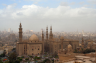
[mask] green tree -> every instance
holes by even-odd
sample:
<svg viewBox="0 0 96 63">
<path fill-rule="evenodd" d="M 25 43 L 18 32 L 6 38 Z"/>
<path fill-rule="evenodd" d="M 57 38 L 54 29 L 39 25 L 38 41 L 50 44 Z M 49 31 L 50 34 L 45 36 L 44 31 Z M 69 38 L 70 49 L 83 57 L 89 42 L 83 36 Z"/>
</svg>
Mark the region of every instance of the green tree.
<svg viewBox="0 0 96 63">
<path fill-rule="evenodd" d="M 74 53 L 77 53 L 77 49 L 75 49 Z"/>
<path fill-rule="evenodd" d="M 14 52 L 10 54 L 8 58 L 10 63 L 14 62 L 16 60 L 17 54 Z"/>
<path fill-rule="evenodd" d="M 6 53 L 6 50 L 4 50 L 2 54 L 1 53 L 0 57 L 5 57 Z"/>
<path fill-rule="evenodd" d="M 43 62 L 43 63 L 47 62 L 45 63 L 50 63 L 50 60 L 49 59 L 45 59 Z"/>
<path fill-rule="evenodd" d="M 34 57 L 35 63 L 36 63 L 37 57 L 37 56 Z"/>
<path fill-rule="evenodd" d="M 0 63 L 3 63 L 1 59 L 0 58 Z"/>
<path fill-rule="evenodd" d="M 95 50 L 91 49 L 87 49 L 83 51 L 84 54 L 92 52 L 95 52 Z"/>
<path fill-rule="evenodd" d="M 14 63 L 20 63 L 20 61 L 19 60 L 15 60 Z"/>
<path fill-rule="evenodd" d="M 9 61 L 5 61 L 4 63 L 9 63 Z"/>
</svg>

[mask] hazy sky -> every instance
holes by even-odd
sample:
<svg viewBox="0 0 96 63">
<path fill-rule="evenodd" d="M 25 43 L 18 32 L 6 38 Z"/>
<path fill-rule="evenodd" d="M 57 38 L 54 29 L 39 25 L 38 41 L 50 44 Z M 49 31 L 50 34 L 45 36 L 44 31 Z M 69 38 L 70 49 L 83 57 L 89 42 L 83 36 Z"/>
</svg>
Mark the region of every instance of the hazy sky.
<svg viewBox="0 0 96 63">
<path fill-rule="evenodd" d="M 8 28 L 10 28 L 14 31 L 18 31 L 19 25 L 21 21 L 23 27 L 23 31 L 27 30 L 40 31 L 42 29 L 46 29 L 47 24 L 50 29 L 51 24 L 53 28 L 54 33 L 56 31 L 78 31 L 76 30 L 80 31 L 84 30 L 85 31 L 96 31 L 96 0 L 1 0 L 0 3 L 0 31 L 4 30 L 8 30 Z"/>
</svg>

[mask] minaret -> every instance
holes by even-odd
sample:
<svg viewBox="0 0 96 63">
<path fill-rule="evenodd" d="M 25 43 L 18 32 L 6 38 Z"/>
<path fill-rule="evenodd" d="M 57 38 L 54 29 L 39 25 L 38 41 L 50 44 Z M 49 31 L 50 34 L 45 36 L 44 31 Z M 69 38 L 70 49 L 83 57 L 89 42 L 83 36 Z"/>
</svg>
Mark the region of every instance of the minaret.
<svg viewBox="0 0 96 63">
<path fill-rule="evenodd" d="M 44 38 L 43 29 L 42 31 L 42 39 L 43 45 L 43 49 L 42 53 L 44 54 Z"/>
<path fill-rule="evenodd" d="M 43 30 L 42 31 L 42 41 L 44 41 L 44 37 Z"/>
<path fill-rule="evenodd" d="M 19 31 L 19 42 L 22 42 L 22 26 L 20 22 L 19 28 L 20 26 Z"/>
<path fill-rule="evenodd" d="M 52 30 L 52 25 L 50 28 L 50 39 L 54 38 L 53 37 Z"/>
<path fill-rule="evenodd" d="M 48 25 L 46 28 L 46 38 L 48 41 Z"/>
</svg>

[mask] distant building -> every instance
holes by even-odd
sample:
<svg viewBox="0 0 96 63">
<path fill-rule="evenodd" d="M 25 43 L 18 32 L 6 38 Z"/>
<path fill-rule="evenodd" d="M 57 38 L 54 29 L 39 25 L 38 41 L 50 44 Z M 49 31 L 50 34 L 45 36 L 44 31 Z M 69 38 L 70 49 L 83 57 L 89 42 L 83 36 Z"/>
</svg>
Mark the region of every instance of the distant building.
<svg viewBox="0 0 96 63">
<path fill-rule="evenodd" d="M 25 40 L 22 40 L 22 26 L 20 22 L 19 35 L 19 42 L 17 42 L 16 47 L 16 51 L 19 56 L 26 55 L 39 55 L 44 53 L 44 41 L 40 41 L 36 35 L 34 33 L 29 39 Z"/>
<path fill-rule="evenodd" d="M 11 32 L 11 28 L 10 29 L 9 27 L 8 32 Z"/>
<path fill-rule="evenodd" d="M 47 52 L 46 49 L 48 49 L 48 52 L 52 54 L 56 53 L 57 54 L 59 49 L 60 50 L 61 49 L 61 42 L 64 42 L 62 44 L 63 45 L 63 49 L 67 48 L 67 47 L 69 44 L 72 45 L 72 49 L 74 49 L 75 50 L 76 48 L 79 47 L 79 41 L 78 40 L 72 40 L 72 39 L 64 39 L 64 37 L 63 36 L 61 38 L 59 38 L 60 36 L 58 38 L 55 38 L 53 37 L 53 33 L 52 33 L 52 26 L 50 27 L 50 34 L 48 34 L 48 27 L 46 28 L 46 39 L 44 40 L 44 43 L 45 43 L 44 45 L 45 45 L 45 52 Z M 50 36 L 48 37 L 48 35 Z M 49 49 L 48 49 L 49 48 Z"/>
<path fill-rule="evenodd" d="M 38 38 L 37 35 L 34 34 L 29 38 L 25 40 L 22 39 L 22 26 L 20 22 L 19 35 L 19 42 L 17 42 L 16 47 L 16 51 L 19 56 L 26 55 L 39 55 L 45 53 L 43 52 L 47 52 L 51 54 L 56 54 L 59 52 L 57 51 L 61 49 L 61 42 L 63 42 L 62 46 L 63 44 L 63 48 L 68 48 L 66 47 L 70 44 L 72 47 L 72 49 L 76 49 L 79 45 L 79 41 L 78 40 L 64 39 L 64 37 L 58 38 L 54 38 L 53 36 L 52 29 L 52 25 L 50 28 L 50 33 L 49 35 L 48 33 L 48 26 L 46 29 L 46 39 L 44 39 L 44 35 L 42 30 L 42 34 L 41 37 L 42 35 L 42 40 L 39 40 L 39 36 Z M 48 38 L 48 34 L 49 36 Z"/>
</svg>

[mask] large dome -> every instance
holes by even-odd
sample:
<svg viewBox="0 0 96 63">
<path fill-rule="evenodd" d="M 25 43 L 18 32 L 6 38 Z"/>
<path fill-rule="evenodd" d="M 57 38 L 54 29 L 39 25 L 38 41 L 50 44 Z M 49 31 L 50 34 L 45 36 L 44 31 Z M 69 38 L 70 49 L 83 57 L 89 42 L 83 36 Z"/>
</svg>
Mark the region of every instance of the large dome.
<svg viewBox="0 0 96 63">
<path fill-rule="evenodd" d="M 72 48 L 72 47 L 69 43 L 68 48 Z"/>
<path fill-rule="evenodd" d="M 79 44 L 79 46 L 82 46 L 82 44 Z"/>
<path fill-rule="evenodd" d="M 35 40 L 39 40 L 37 36 L 34 34 L 28 39 L 32 41 Z"/>
</svg>

